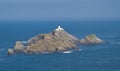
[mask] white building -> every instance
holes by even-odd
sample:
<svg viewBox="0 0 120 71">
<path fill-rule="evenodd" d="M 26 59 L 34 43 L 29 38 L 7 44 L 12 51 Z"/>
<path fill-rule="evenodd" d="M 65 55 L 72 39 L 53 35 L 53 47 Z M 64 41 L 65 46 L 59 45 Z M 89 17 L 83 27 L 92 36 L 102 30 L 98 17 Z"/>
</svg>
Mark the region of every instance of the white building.
<svg viewBox="0 0 120 71">
<path fill-rule="evenodd" d="M 58 27 L 56 30 L 56 31 L 63 30 L 65 30 L 59 26 Z"/>
</svg>

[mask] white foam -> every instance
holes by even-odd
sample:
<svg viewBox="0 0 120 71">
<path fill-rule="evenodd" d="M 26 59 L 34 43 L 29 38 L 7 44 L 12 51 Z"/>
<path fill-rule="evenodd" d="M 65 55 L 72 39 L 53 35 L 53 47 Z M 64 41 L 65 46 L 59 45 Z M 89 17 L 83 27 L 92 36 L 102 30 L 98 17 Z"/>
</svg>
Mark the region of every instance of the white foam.
<svg viewBox="0 0 120 71">
<path fill-rule="evenodd" d="M 71 51 L 63 51 L 65 52 L 61 52 L 67 54 L 73 52 Z"/>
<path fill-rule="evenodd" d="M 84 49 L 80 49 L 77 51 L 82 51 Z"/>
<path fill-rule="evenodd" d="M 27 43 L 27 41 L 22 41 L 22 43 Z"/>
</svg>

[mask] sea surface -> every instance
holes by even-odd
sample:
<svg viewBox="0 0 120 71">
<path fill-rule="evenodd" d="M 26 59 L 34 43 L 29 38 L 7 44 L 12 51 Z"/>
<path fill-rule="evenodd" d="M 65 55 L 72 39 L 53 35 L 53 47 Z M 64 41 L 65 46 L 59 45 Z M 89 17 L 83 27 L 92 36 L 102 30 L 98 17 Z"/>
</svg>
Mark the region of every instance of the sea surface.
<svg viewBox="0 0 120 71">
<path fill-rule="evenodd" d="M 2 22 L 4 21 L 0 22 L 0 71 L 120 71 L 120 21 L 86 21 L 88 22 L 82 21 L 28 21 L 30 22 L 26 21 L 20 22 L 21 21 L 11 22 Z M 11 56 L 7 56 L 7 49 L 9 48 L 13 48 L 15 44 L 16 41 L 27 41 L 29 38 L 34 36 L 38 34 L 44 33 L 48 33 L 52 31 L 57 28 L 58 24 L 59 25 L 62 27 L 68 32 L 80 39 L 84 38 L 87 35 L 91 34 L 95 34 L 106 42 L 106 43 L 100 45 L 88 46 L 77 46 L 81 49 L 78 51 L 72 51 L 61 53 L 39 54 L 26 55 L 24 54 L 15 54 Z"/>
</svg>

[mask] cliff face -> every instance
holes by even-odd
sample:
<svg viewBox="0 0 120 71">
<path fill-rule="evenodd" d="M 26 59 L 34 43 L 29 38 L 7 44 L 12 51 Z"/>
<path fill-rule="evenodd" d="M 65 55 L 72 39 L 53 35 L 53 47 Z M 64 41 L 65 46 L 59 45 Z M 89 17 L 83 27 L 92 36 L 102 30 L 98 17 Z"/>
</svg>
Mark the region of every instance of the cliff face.
<svg viewBox="0 0 120 71">
<path fill-rule="evenodd" d="M 17 41 L 15 46 L 13 50 L 9 49 L 8 54 L 11 53 L 11 54 L 13 53 L 17 53 L 21 52 L 26 53 L 43 53 L 54 52 L 58 52 L 67 51 L 73 49 L 79 49 L 76 47 L 79 43 L 79 39 L 78 39 L 72 35 L 66 32 L 65 30 L 61 29 L 57 29 L 52 32 L 47 34 L 40 34 L 36 36 L 31 38 L 27 41 L 26 45 L 24 45 L 19 41 Z"/>
</svg>

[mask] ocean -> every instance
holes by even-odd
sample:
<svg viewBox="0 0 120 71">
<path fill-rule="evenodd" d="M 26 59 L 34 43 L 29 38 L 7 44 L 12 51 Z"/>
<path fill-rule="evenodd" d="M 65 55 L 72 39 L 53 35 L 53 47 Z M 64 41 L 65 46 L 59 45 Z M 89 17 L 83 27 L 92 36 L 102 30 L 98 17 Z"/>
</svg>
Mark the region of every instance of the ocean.
<svg viewBox="0 0 120 71">
<path fill-rule="evenodd" d="M 11 22 L 7 22 L 1 21 L 0 24 L 0 71 L 120 71 L 120 21 L 27 21 L 19 22 L 21 21 Z M 29 55 L 21 54 L 15 54 L 11 56 L 7 56 L 7 49 L 9 48 L 13 48 L 15 44 L 16 41 L 26 41 L 30 38 L 38 34 L 44 33 L 48 33 L 52 31 L 57 28 L 58 24 L 59 25 L 63 28 L 69 33 L 75 36 L 80 39 L 84 38 L 87 35 L 91 34 L 95 34 L 106 42 L 106 43 L 98 45 L 88 46 L 78 46 L 80 49 L 80 51 L 72 51 L 68 53 L 59 53 L 41 54 L 33 54 Z"/>
</svg>

